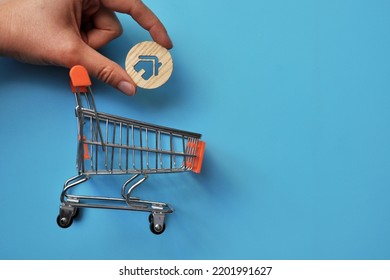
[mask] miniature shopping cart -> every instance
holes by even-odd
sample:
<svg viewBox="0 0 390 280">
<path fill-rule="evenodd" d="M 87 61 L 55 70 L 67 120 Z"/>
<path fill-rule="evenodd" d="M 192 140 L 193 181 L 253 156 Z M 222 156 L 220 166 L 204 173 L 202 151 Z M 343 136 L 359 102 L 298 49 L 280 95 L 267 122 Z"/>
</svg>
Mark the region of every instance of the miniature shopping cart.
<svg viewBox="0 0 390 280">
<path fill-rule="evenodd" d="M 165 215 L 173 212 L 173 208 L 166 203 L 143 200 L 132 195 L 134 190 L 147 179 L 149 174 L 168 173 L 190 171 L 200 173 L 205 146 L 205 142 L 200 140 L 201 134 L 184 131 L 142 122 L 97 111 L 93 94 L 90 87 L 91 83 L 89 76 L 85 68 L 81 66 L 75 66 L 70 70 L 71 86 L 76 99 L 76 113 L 78 128 L 78 140 L 76 164 L 78 175 L 69 179 L 65 182 L 61 196 L 61 204 L 57 222 L 60 227 L 65 228 L 69 227 L 78 213 L 79 208 L 96 208 L 139 211 L 150 212 L 149 218 L 150 228 L 153 233 L 160 234 L 165 230 Z M 94 175 L 129 175 L 129 177 L 118 190 L 118 197 L 83 195 L 74 195 L 74 188 L 87 180 Z"/>
</svg>

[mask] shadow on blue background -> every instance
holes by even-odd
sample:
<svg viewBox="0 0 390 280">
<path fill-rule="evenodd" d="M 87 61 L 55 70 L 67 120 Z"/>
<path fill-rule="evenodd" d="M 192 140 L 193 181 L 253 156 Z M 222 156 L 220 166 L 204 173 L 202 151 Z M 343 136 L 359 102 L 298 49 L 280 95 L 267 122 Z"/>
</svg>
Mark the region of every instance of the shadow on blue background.
<svg viewBox="0 0 390 280">
<path fill-rule="evenodd" d="M 390 164 L 389 135 L 390 103 L 388 76 L 390 71 L 388 2 L 382 1 L 244 1 L 239 5 L 222 1 L 203 1 L 187 2 L 172 0 L 164 3 L 146 1 L 166 25 L 175 45 L 171 52 L 174 62 L 174 73 L 168 83 L 155 90 L 139 90 L 137 96 L 130 98 L 94 79 L 93 86 L 98 110 L 144 121 L 201 133 L 207 144 L 203 172 L 199 175 L 189 173 L 151 176 L 137 192 L 143 197 L 171 203 L 176 211 L 168 217 L 166 231 L 160 237 L 150 233 L 146 213 L 85 209 L 69 230 L 60 229 L 55 222 L 58 213 L 60 191 L 65 180 L 76 174 L 75 163 L 77 134 L 74 113 L 74 99 L 68 87 L 68 70 L 59 68 L 26 65 L 6 58 L 0 58 L 0 89 L 1 159 L 0 218 L 2 222 L 0 234 L 0 258 L 5 259 L 389 259 L 390 209 L 389 172 Z M 151 39 L 129 17 L 119 15 L 125 31 L 123 36 L 102 49 L 103 53 L 123 66 L 127 52 L 135 43 Z M 111 192 L 120 187 L 125 177 L 106 176 L 93 178 L 84 186 L 98 193 Z"/>
</svg>

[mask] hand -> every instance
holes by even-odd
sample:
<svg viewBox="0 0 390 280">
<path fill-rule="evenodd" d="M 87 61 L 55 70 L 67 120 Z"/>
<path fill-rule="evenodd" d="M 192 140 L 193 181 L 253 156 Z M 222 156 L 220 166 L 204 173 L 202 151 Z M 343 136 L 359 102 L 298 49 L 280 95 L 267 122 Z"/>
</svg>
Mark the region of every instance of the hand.
<svg viewBox="0 0 390 280">
<path fill-rule="evenodd" d="M 0 55 L 10 56 L 22 61 L 35 64 L 63 66 L 69 68 L 78 64 L 83 65 L 91 75 L 107 83 L 128 95 L 134 95 L 136 90 L 135 84 L 122 67 L 95 51 L 122 34 L 122 27 L 114 12 L 127 13 L 146 30 L 148 30 L 154 41 L 167 48 L 172 48 L 172 43 L 165 28 L 157 17 L 139 0 L 62 0 L 58 1 L 48 0 L 0 0 Z"/>
</svg>

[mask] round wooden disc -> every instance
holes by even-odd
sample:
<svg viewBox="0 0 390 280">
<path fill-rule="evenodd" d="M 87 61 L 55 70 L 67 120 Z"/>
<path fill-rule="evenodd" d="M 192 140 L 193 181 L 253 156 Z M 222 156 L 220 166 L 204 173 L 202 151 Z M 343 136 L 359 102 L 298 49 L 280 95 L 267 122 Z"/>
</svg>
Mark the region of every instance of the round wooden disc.
<svg viewBox="0 0 390 280">
<path fill-rule="evenodd" d="M 126 57 L 126 70 L 137 86 L 147 89 L 151 89 L 156 88 L 164 84 L 171 76 L 173 69 L 173 63 L 171 55 L 167 49 L 152 41 L 146 41 L 139 43 L 132 47 Z"/>
</svg>

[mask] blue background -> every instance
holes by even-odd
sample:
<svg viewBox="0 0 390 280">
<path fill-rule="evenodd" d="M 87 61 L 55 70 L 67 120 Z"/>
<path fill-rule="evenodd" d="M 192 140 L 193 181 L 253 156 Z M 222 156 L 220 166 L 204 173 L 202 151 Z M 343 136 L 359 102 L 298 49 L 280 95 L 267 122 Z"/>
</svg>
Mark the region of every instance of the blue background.
<svg viewBox="0 0 390 280">
<path fill-rule="evenodd" d="M 170 202 L 176 210 L 167 220 L 167 228 L 162 236 L 150 234 L 146 213 L 85 209 L 69 229 L 60 229 L 55 222 L 59 208 L 59 195 L 65 180 L 76 173 L 75 165 L 77 132 L 74 114 L 74 99 L 68 88 L 68 69 L 26 65 L 7 58 L 0 58 L 0 155 L 0 258 L 5 259 L 390 259 L 390 132 L 390 82 L 390 2 L 383 0 L 360 1 L 334 0 L 212 1 L 150 0 L 146 2 L 167 27 L 175 47 L 171 50 L 175 69 L 169 82 L 157 90 L 140 90 L 135 98 L 127 97 L 95 79 L 93 87 L 99 110 L 145 121 L 202 133 L 207 145 L 203 172 L 199 175 L 187 173 L 151 176 L 139 192 L 141 197 Z M 100 51 L 122 65 L 129 49 L 138 42 L 151 39 L 129 16 L 119 15 L 125 31 L 123 35 Z M 104 190 L 118 188 L 125 178 L 108 176 L 86 183 Z"/>
</svg>

